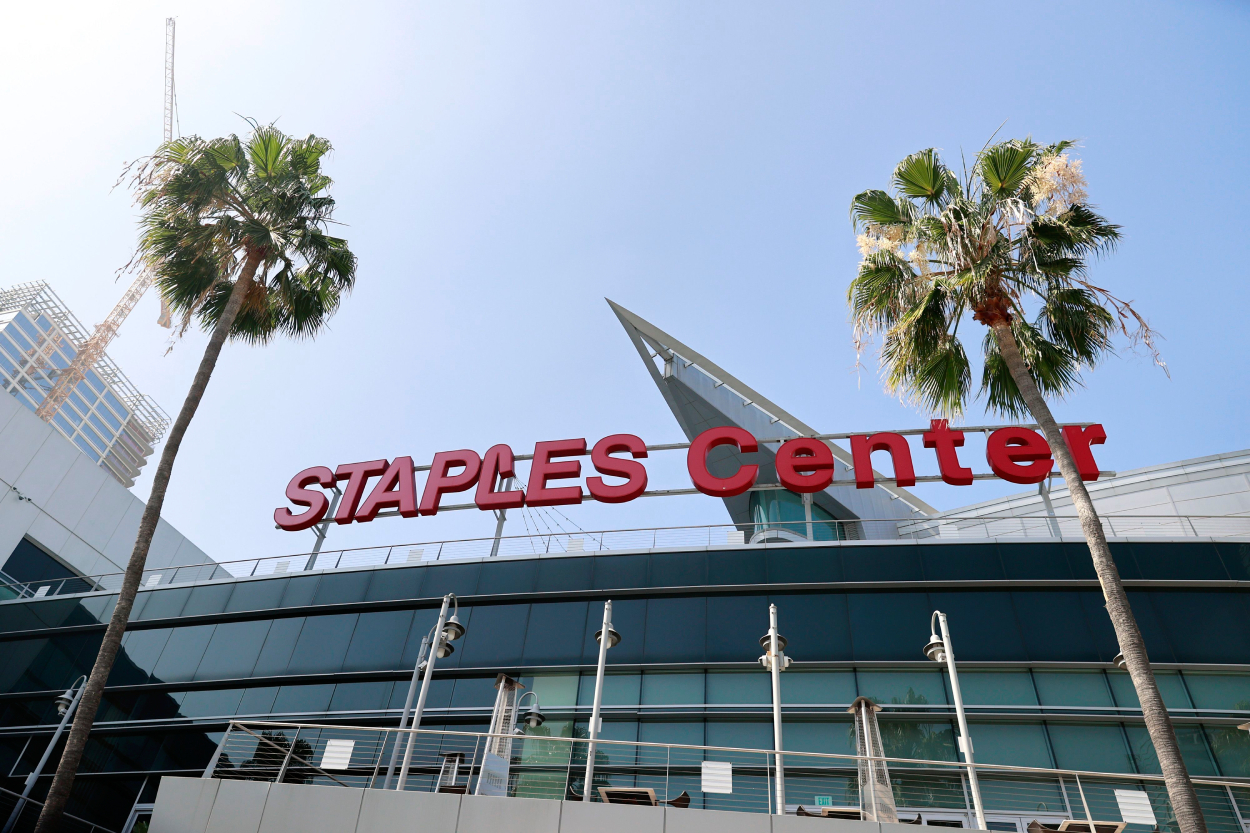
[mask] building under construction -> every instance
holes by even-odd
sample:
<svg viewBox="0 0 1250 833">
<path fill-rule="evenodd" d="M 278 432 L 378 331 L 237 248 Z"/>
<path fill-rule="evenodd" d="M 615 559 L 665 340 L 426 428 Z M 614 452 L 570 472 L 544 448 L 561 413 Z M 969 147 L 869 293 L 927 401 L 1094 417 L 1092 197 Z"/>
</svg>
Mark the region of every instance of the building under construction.
<svg viewBox="0 0 1250 833">
<path fill-rule="evenodd" d="M 169 417 L 151 398 L 140 393 L 102 349 L 49 415 L 49 422 L 84 453 L 126 487 L 131 487 L 169 424 Z M 0 387 L 33 411 L 38 411 L 90 338 L 89 332 L 45 282 L 37 281 L 0 291 Z"/>
</svg>

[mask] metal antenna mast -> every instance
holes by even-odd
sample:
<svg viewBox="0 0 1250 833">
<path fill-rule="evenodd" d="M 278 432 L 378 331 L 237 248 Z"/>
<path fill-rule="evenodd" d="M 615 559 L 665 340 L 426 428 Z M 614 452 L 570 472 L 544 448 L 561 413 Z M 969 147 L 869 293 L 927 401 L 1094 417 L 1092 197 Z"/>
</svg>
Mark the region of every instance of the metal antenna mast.
<svg viewBox="0 0 1250 833">
<path fill-rule="evenodd" d="M 152 283 L 152 275 L 144 270 L 138 276 L 105 320 L 81 346 L 68 367 L 57 378 L 54 386 L 36 410 L 37 415 L 49 423 L 76 386 L 103 356 L 107 347 L 116 335 L 119 328 Z M 175 23 L 173 18 L 166 19 L 164 127 L 164 141 L 173 139 L 175 112 L 174 53 Z M 171 317 L 163 299 L 159 323 L 163 327 L 171 327 Z"/>
</svg>

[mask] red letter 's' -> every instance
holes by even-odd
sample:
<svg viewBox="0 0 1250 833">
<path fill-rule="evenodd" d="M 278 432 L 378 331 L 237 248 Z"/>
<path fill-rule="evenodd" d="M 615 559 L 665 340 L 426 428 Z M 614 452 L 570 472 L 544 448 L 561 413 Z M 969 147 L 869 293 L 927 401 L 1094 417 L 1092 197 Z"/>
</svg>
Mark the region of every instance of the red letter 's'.
<svg viewBox="0 0 1250 833">
<path fill-rule="evenodd" d="M 612 454 L 627 452 L 634 458 L 644 458 L 648 456 L 645 444 L 638 436 L 626 434 L 617 434 L 603 438 L 592 448 L 591 459 L 596 471 L 602 474 L 626 478 L 628 482 L 618 485 L 607 485 L 601 477 L 587 477 L 587 488 L 593 498 L 602 503 L 622 503 L 635 499 L 645 491 L 649 479 L 644 465 L 633 460 L 614 458 Z"/>
<path fill-rule="evenodd" d="M 930 431 L 922 435 L 923 447 L 935 449 L 943 482 L 949 485 L 965 486 L 973 483 L 973 471 L 960 465 L 956 448 L 964 446 L 964 432 L 950 429 L 946 419 L 932 419 Z"/>
<path fill-rule="evenodd" d="M 334 518 L 337 524 L 352 523 L 366 483 L 370 477 L 383 473 L 387 467 L 386 459 L 365 462 L 339 465 L 335 474 L 337 480 L 348 480 Z"/>
<path fill-rule="evenodd" d="M 536 443 L 525 500 L 527 506 L 547 506 L 571 504 L 580 504 L 583 494 L 580 486 L 548 488 L 546 484 L 549 480 L 579 477 L 581 472 L 580 461 L 572 460 L 553 462 L 551 458 L 584 454 L 586 449 L 585 438 Z"/>
<path fill-rule="evenodd" d="M 279 527 L 287 531 L 298 531 L 310 528 L 323 519 L 329 504 L 327 497 L 323 492 L 311 490 L 305 487 L 316 483 L 328 489 L 336 483 L 334 473 L 326 467 L 320 466 L 306 469 L 298 473 L 289 483 L 285 495 L 294 505 L 310 507 L 307 511 L 296 515 L 285 507 L 275 510 L 274 518 Z"/>
<path fill-rule="evenodd" d="M 524 500 L 524 492 L 519 489 L 508 491 L 493 491 L 497 480 L 502 484 L 508 478 L 515 478 L 514 456 L 510 447 L 504 443 L 490 447 L 483 457 L 474 503 L 482 510 L 492 510 L 522 507 Z"/>
<path fill-rule="evenodd" d="M 871 462 L 871 452 L 885 450 L 890 452 L 896 482 L 899 487 L 914 486 L 916 481 L 909 447 L 905 438 L 896 433 L 884 432 L 869 436 L 857 435 L 851 437 L 851 443 L 856 483 L 857 489 L 869 489 L 874 487 L 875 480 Z"/>
<path fill-rule="evenodd" d="M 1035 484 L 1044 480 L 1053 468 L 1053 461 L 1049 447 L 1044 438 L 1034 431 L 1020 427 L 1007 427 L 993 432 L 987 440 L 986 455 L 992 471 L 1000 478 L 1016 484 Z"/>
<path fill-rule="evenodd" d="M 775 465 L 781 484 L 791 491 L 798 493 L 814 493 L 826 489 L 832 482 L 834 471 L 834 458 L 828 445 L 822 441 L 808 438 L 797 438 L 786 441 L 779 449 L 775 459 Z"/>
<path fill-rule="evenodd" d="M 1090 450 L 1091 445 L 1104 443 L 1107 437 L 1105 430 L 1100 424 L 1093 424 L 1083 429 L 1078 426 L 1064 426 L 1062 430 L 1065 441 L 1070 450 L 1082 480 L 1097 480 L 1099 476 L 1099 469 Z"/>
<path fill-rule="evenodd" d="M 436 515 L 443 494 L 463 491 L 473 486 L 477 481 L 481 465 L 481 461 L 476 452 L 468 449 L 436 453 L 422 494 L 419 509 L 421 515 Z M 449 469 L 463 466 L 463 470 L 456 474 L 448 474 Z"/>
<path fill-rule="evenodd" d="M 710 451 L 721 445 L 734 445 L 740 452 L 749 453 L 758 451 L 757 441 L 747 430 L 734 426 L 724 426 L 706 430 L 696 437 L 689 448 L 687 463 L 690 476 L 696 488 L 701 492 L 710 496 L 727 497 L 743 494 L 753 485 L 758 473 L 758 465 L 742 465 L 737 472 L 730 477 L 722 478 L 712 475 L 707 468 L 707 458 Z"/>
<path fill-rule="evenodd" d="M 355 515 L 355 521 L 362 522 L 371 522 L 382 508 L 397 508 L 401 516 L 407 518 L 415 517 L 418 513 L 414 472 L 414 466 L 411 456 L 398 457 L 393 461 Z"/>
</svg>

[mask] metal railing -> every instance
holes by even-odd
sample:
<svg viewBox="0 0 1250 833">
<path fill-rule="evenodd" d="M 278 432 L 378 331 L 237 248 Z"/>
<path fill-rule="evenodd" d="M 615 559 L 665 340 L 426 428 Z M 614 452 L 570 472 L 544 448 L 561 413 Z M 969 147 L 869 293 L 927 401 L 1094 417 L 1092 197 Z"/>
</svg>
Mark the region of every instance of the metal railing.
<svg viewBox="0 0 1250 833">
<path fill-rule="evenodd" d="M 26 798 L 10 833 L 32 833 L 44 804 L 32 798 Z M 65 833 L 114 833 L 110 829 L 70 814 L 66 813 L 59 829 Z M 0 787 L 0 824 L 8 819 L 21 798 L 19 794 Z"/>
<path fill-rule="evenodd" d="M 223 579 L 391 565 L 412 564 L 505 556 L 533 556 L 668 549 L 792 546 L 796 543 L 825 543 L 885 539 L 926 541 L 936 539 L 958 541 L 1001 539 L 1083 538 L 1078 520 L 1072 516 L 947 516 L 924 519 L 859 519 L 851 521 L 774 521 L 743 525 L 727 524 L 564 532 L 412 543 L 381 547 L 356 548 L 217 562 L 149 570 L 142 575 L 141 588 L 191 584 Z M 1250 516 L 1106 515 L 1100 519 L 1108 538 L 1163 538 L 1250 539 Z M 123 573 L 115 573 L 21 582 L 0 580 L 0 601 L 120 589 Z"/>
<path fill-rule="evenodd" d="M 393 790 L 400 781 L 393 750 L 413 748 L 403 789 L 582 801 L 588 739 L 531 733 L 507 736 L 467 732 L 389 729 L 271 722 L 231 722 L 203 777 Z M 764 750 L 596 739 L 592 801 L 602 801 L 602 788 L 651 789 L 656 800 L 672 806 L 775 814 L 776 755 Z M 988 819 L 1024 830 L 1031 819 L 1048 824 L 1068 820 L 1120 821 L 1134 799 L 1148 804 L 1160 833 L 1178 830 L 1161 776 L 975 764 Z M 888 765 L 899 820 L 976 827 L 967 784 L 968 765 L 960 762 L 874 757 Z M 786 751 L 783 756 L 785 812 L 794 813 L 800 805 L 816 813 L 823 806 L 858 809 L 860 805 L 858 767 L 861 756 Z M 1250 809 L 1250 781 L 1198 779 L 1194 780 L 1211 833 L 1246 833 L 1244 816 Z M 489 738 L 505 740 L 505 755 L 486 755 Z"/>
</svg>

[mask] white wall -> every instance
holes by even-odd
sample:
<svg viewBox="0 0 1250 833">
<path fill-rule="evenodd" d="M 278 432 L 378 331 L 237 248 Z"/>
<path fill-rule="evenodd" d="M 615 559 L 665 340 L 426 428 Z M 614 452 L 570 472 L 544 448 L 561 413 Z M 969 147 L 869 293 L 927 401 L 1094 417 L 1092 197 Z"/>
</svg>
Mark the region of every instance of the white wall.
<svg viewBox="0 0 1250 833">
<path fill-rule="evenodd" d="M 0 568 L 23 537 L 27 537 L 86 576 L 122 571 L 132 551 L 144 503 L 59 433 L 6 392 L 0 395 Z M 210 562 L 209 556 L 161 519 L 148 556 L 148 567 L 155 569 Z"/>
</svg>

